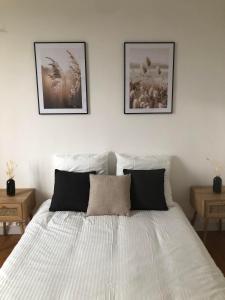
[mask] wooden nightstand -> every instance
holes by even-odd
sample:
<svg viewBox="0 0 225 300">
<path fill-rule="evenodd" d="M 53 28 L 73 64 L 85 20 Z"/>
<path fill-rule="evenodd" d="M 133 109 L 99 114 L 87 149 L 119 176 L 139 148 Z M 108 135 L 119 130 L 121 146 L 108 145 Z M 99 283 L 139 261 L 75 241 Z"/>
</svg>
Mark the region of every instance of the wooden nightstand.
<svg viewBox="0 0 225 300">
<path fill-rule="evenodd" d="M 3 222 L 3 231 L 5 235 L 6 233 L 6 222 L 18 222 L 20 225 L 20 227 L 23 234 L 26 224 L 28 223 L 32 216 L 32 211 L 35 206 L 35 190 L 33 189 L 16 189 L 16 195 L 11 197 L 7 196 L 6 191 L 5 189 L 0 189 L 0 222 Z"/>
<path fill-rule="evenodd" d="M 207 233 L 208 223 L 210 219 L 217 219 L 219 222 L 219 229 L 221 232 L 222 228 L 222 219 L 225 219 L 225 187 L 222 188 L 222 193 L 218 194 L 214 193 L 211 186 L 193 186 L 195 187 L 191 187 L 190 194 L 190 200 L 191 204 L 195 211 L 192 220 L 193 227 L 198 213 L 204 220 L 204 242 L 206 241 Z"/>
</svg>

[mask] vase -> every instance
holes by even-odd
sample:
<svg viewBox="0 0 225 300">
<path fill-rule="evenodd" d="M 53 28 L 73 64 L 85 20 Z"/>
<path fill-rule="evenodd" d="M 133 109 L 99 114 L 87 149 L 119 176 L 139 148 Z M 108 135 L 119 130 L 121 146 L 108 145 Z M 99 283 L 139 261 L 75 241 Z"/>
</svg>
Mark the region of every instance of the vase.
<svg viewBox="0 0 225 300">
<path fill-rule="evenodd" d="M 7 180 L 6 187 L 7 195 L 10 196 L 15 196 L 15 181 L 11 178 Z"/>
<path fill-rule="evenodd" d="M 221 193 L 222 189 L 222 181 L 221 177 L 217 176 L 215 178 L 214 176 L 213 183 L 213 192 L 216 193 Z"/>
</svg>

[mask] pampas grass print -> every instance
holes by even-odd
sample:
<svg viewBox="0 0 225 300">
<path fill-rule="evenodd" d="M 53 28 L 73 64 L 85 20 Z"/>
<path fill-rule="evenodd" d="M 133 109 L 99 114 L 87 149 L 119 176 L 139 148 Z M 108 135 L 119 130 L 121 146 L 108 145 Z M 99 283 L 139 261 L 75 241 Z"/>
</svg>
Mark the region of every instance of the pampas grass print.
<svg viewBox="0 0 225 300">
<path fill-rule="evenodd" d="M 68 49 L 63 53 L 68 57 L 69 63 L 69 67 L 67 70 L 63 70 L 60 66 L 60 63 L 53 58 L 49 56 L 45 57 L 49 62 L 47 67 L 42 65 L 42 80 L 43 86 L 44 108 L 82 108 L 81 83 L 81 72 L 79 64 L 76 59 L 74 55 Z"/>
</svg>

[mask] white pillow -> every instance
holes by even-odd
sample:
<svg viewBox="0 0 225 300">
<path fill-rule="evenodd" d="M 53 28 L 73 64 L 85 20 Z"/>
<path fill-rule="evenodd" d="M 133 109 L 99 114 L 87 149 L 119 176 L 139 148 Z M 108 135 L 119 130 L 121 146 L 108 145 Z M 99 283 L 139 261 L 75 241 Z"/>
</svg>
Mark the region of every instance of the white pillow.
<svg viewBox="0 0 225 300">
<path fill-rule="evenodd" d="M 116 153 L 117 163 L 117 172 L 116 170 L 117 175 L 123 175 L 123 169 L 145 170 L 158 169 L 164 168 L 166 169 L 165 174 L 164 186 L 164 190 L 167 206 L 169 207 L 173 206 L 173 202 L 172 193 L 171 187 L 169 179 L 170 165 L 170 156 L 163 155 L 145 156 L 133 156 L 124 154 L 120 154 Z"/>
<path fill-rule="evenodd" d="M 65 171 L 83 172 L 96 171 L 98 175 L 99 174 L 108 174 L 108 153 L 105 153 L 101 154 L 59 154 L 55 155 L 53 159 L 53 163 L 54 169 L 64 170 Z"/>
</svg>

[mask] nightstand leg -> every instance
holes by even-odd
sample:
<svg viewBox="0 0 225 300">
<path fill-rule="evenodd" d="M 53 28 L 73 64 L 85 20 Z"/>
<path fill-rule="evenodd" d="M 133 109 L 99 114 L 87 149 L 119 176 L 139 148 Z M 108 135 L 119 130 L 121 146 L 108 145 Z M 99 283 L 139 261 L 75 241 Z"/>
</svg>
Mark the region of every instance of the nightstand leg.
<svg viewBox="0 0 225 300">
<path fill-rule="evenodd" d="M 3 222 L 3 235 L 7 235 L 7 233 L 6 222 Z"/>
<path fill-rule="evenodd" d="M 20 222 L 22 223 L 19 223 L 21 231 L 21 234 L 23 234 L 25 230 L 25 226 L 26 226 L 25 222 Z"/>
<path fill-rule="evenodd" d="M 203 239 L 204 243 L 206 242 L 207 234 L 208 224 L 208 220 L 206 217 L 204 220 L 204 235 Z"/>
<path fill-rule="evenodd" d="M 194 225 L 196 220 L 197 212 L 198 211 L 195 211 L 192 218 L 191 223 L 193 227 Z"/>
<path fill-rule="evenodd" d="M 221 233 L 222 229 L 222 219 L 219 219 L 219 230 Z"/>
</svg>

